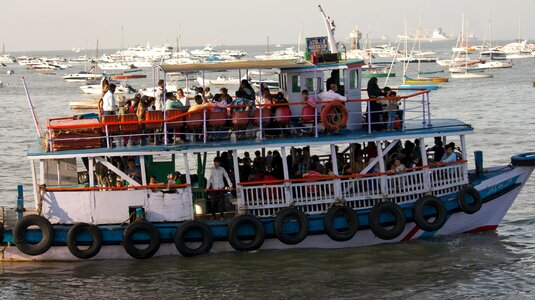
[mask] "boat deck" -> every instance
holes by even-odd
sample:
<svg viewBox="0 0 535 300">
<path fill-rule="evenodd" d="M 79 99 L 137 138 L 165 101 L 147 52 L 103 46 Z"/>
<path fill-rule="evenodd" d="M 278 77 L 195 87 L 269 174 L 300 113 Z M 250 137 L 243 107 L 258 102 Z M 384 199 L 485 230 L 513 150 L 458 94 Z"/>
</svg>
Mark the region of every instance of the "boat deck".
<svg viewBox="0 0 535 300">
<path fill-rule="evenodd" d="M 209 140 L 205 143 L 201 142 L 187 142 L 183 144 L 164 144 L 121 147 L 106 148 L 106 147 L 91 149 L 58 151 L 52 152 L 46 152 L 42 150 L 39 144 L 35 144 L 29 147 L 27 154 L 29 158 L 37 158 L 45 156 L 50 157 L 63 157 L 82 156 L 86 154 L 90 156 L 103 154 L 133 152 L 137 153 L 144 152 L 150 153 L 154 152 L 169 151 L 196 152 L 203 151 L 218 151 L 226 149 L 236 149 L 260 147 L 264 148 L 268 147 L 291 146 L 298 144 L 309 145 L 325 145 L 350 142 L 353 143 L 384 140 L 391 139 L 411 139 L 417 137 L 431 137 L 444 135 L 450 133 L 457 133 L 461 132 L 465 134 L 473 132 L 472 126 L 457 119 L 434 119 L 431 125 L 422 123 L 421 121 L 406 121 L 405 130 L 388 132 L 389 131 L 374 132 L 370 133 L 366 130 L 341 130 L 337 133 L 329 132 L 320 132 L 317 138 L 312 135 L 297 136 L 295 135 L 287 135 L 279 137 L 266 138 L 261 141 L 258 139 L 241 139 L 234 141 L 229 139 Z"/>
</svg>

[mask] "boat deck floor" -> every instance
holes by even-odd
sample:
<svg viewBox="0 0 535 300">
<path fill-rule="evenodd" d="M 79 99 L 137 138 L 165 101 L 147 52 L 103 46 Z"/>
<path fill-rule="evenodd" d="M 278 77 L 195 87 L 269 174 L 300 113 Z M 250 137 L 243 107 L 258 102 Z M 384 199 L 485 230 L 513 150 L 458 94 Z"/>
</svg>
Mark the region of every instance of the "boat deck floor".
<svg viewBox="0 0 535 300">
<path fill-rule="evenodd" d="M 420 120 L 409 120 L 405 121 L 405 130 L 388 132 L 387 131 L 375 132 L 370 133 L 365 129 L 351 130 L 344 129 L 336 133 L 332 132 L 321 132 L 318 137 L 311 135 L 288 135 L 267 137 L 263 141 L 256 138 L 231 140 L 229 138 L 194 142 L 188 142 L 181 144 L 170 144 L 166 145 L 162 144 L 138 145 L 123 147 L 103 148 L 50 152 L 46 152 L 42 150 L 39 144 L 32 145 L 28 150 L 28 156 L 31 157 L 65 155 L 79 155 L 90 154 L 88 155 L 133 152 L 183 151 L 191 152 L 206 151 L 216 151 L 224 149 L 233 149 L 259 147 L 293 146 L 297 144 L 320 144 L 345 143 L 349 140 L 353 142 L 368 141 L 391 139 L 410 138 L 416 135 L 440 136 L 442 134 L 457 132 L 472 133 L 473 129 L 470 125 L 456 119 L 437 119 L 432 121 L 431 125 L 422 123 Z"/>
</svg>

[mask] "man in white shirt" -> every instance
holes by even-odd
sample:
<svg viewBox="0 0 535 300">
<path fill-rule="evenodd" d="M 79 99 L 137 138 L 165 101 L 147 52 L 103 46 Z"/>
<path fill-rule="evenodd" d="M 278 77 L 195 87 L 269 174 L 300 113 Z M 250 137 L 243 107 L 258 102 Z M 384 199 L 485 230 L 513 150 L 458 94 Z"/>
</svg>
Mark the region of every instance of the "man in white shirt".
<svg viewBox="0 0 535 300">
<path fill-rule="evenodd" d="M 221 162 L 220 158 L 216 157 L 214 160 L 214 168 L 211 169 L 211 173 L 208 182 L 207 188 L 213 190 L 210 192 L 211 198 L 211 209 L 212 219 L 215 219 L 217 211 L 220 213 L 220 220 L 224 220 L 224 205 L 225 187 L 231 184 L 231 180 L 228 174 L 224 168 L 220 166 Z M 226 179 L 227 184 L 224 183 Z"/>
<path fill-rule="evenodd" d="M 329 90 L 318 94 L 319 99 L 323 101 L 327 101 L 338 100 L 345 101 L 348 99 L 347 98 L 337 93 L 338 89 L 337 85 L 336 83 L 332 83 Z"/>
<path fill-rule="evenodd" d="M 115 103 L 115 98 L 114 94 L 116 87 L 117 86 L 113 83 L 109 85 L 109 88 L 103 98 L 103 115 L 115 115 L 115 110 L 116 112 L 117 107 Z"/>
</svg>

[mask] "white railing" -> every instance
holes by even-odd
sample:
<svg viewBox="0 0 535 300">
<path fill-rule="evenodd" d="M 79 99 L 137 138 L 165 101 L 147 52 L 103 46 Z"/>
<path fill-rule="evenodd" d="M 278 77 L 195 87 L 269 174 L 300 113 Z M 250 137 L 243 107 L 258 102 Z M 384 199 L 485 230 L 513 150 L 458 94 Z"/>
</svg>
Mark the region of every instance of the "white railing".
<svg viewBox="0 0 535 300">
<path fill-rule="evenodd" d="M 338 200 L 344 200 L 349 207 L 356 209 L 364 209 L 373 207 L 377 202 L 388 199 L 398 204 L 414 202 L 429 192 L 438 197 L 458 192 L 461 187 L 468 183 L 466 160 L 453 163 L 430 167 L 421 167 L 398 174 L 382 173 L 351 176 L 339 176 L 320 178 L 314 181 L 292 180 L 281 181 L 271 184 L 254 185 L 254 183 L 247 183 L 240 186 L 243 201 L 240 206 L 257 216 L 271 216 L 281 209 L 294 204 L 307 214 L 318 214 L 326 212 L 330 206 Z"/>
</svg>

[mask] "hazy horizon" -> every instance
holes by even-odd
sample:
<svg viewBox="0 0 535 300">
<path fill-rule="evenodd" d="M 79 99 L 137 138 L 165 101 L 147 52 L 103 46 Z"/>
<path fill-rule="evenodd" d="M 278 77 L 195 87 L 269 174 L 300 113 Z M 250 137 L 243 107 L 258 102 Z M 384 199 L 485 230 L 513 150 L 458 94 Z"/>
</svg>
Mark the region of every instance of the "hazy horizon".
<svg viewBox="0 0 535 300">
<path fill-rule="evenodd" d="M 492 22 L 492 40 L 508 41 L 521 37 L 527 39 L 535 36 L 535 20 L 524 12 L 535 12 L 535 0 L 529 0 L 517 5 L 504 5 L 496 0 L 476 0 L 470 1 L 454 0 L 446 2 L 419 0 L 396 1 L 392 0 L 377 0 L 372 3 L 346 0 L 320 0 L 313 2 L 302 0 L 287 1 L 273 0 L 265 5 L 242 0 L 209 3 L 181 3 L 157 0 L 148 5 L 140 0 L 107 2 L 96 0 L 89 6 L 64 0 L 55 1 L 36 1 L 29 4 L 24 1 L 13 2 L 8 13 L 4 14 L 0 21 L 1 28 L 9 28 L 0 34 L 0 43 L 5 44 L 6 52 L 67 50 L 72 48 L 95 49 L 97 37 L 100 49 L 116 49 L 138 45 L 146 45 L 148 41 L 153 46 L 167 43 L 174 46 L 179 35 L 183 47 L 199 46 L 209 44 L 220 44 L 229 46 L 250 45 L 265 45 L 268 35 L 271 44 L 297 44 L 299 37 L 325 35 L 325 29 L 317 5 L 321 4 L 326 14 L 335 20 L 337 41 L 346 42 L 352 28 L 358 27 L 365 37 L 368 33 L 375 39 L 385 35 L 393 42 L 404 30 L 403 16 L 405 12 L 409 32 L 416 33 L 421 18 L 423 32 L 431 33 L 438 26 L 448 35 L 458 35 L 461 30 L 461 16 L 464 12 L 467 32 L 475 34 L 478 40 L 488 39 L 489 16 Z"/>
</svg>

